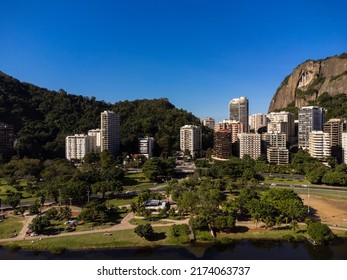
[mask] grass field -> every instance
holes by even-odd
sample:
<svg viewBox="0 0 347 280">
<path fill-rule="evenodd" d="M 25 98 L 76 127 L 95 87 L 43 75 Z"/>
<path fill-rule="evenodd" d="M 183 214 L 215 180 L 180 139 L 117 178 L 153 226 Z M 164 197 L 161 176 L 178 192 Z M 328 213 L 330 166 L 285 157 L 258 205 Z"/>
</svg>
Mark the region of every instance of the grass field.
<svg viewBox="0 0 347 280">
<path fill-rule="evenodd" d="M 37 250 L 53 250 L 57 248 L 75 249 L 92 248 L 132 247 L 143 247 L 168 246 L 176 246 L 181 244 L 178 239 L 173 237 L 171 231 L 171 227 L 155 227 L 154 232 L 153 241 L 146 240 L 136 235 L 133 230 L 125 230 L 113 232 L 107 234 L 103 233 L 88 234 L 75 236 L 62 236 L 55 238 L 36 239 L 33 243 L 31 240 L 26 240 L 4 243 L 7 246 L 18 246 L 24 249 Z M 257 240 L 279 240 L 298 241 L 306 239 L 307 235 L 304 228 L 296 232 L 286 228 L 266 230 L 264 229 L 255 229 L 249 230 L 248 228 L 238 227 L 234 233 L 217 233 L 217 237 L 213 238 L 209 231 L 200 231 L 196 232 L 196 238 L 198 242 L 229 243 L 233 240 L 240 240 L 244 239 Z M 338 232 L 337 235 L 341 237 L 346 237 L 346 232 Z"/>
<path fill-rule="evenodd" d="M 311 183 L 308 180 L 304 179 L 287 178 L 271 177 L 267 177 L 269 176 L 265 177 L 264 178 L 264 183 L 278 183 L 291 185 L 307 185 Z"/>
<path fill-rule="evenodd" d="M 15 216 L 11 216 L 2 221 L 0 221 L 0 238 L 8 238 L 12 236 L 14 234 L 18 234 L 22 228 L 24 219 L 23 217 Z"/>
<path fill-rule="evenodd" d="M 74 236 L 62 236 L 55 238 L 48 238 L 40 240 L 38 239 L 33 242 L 25 240 L 7 243 L 6 245 L 14 244 L 21 247 L 21 248 L 38 250 L 60 248 L 78 249 L 85 248 L 126 247 L 130 247 L 166 245 L 175 245 L 174 241 L 169 238 L 170 234 L 170 227 L 156 227 L 153 241 L 146 240 L 136 235 L 133 230 L 125 230 L 113 232 L 109 235 L 102 233 L 89 234 Z"/>
</svg>

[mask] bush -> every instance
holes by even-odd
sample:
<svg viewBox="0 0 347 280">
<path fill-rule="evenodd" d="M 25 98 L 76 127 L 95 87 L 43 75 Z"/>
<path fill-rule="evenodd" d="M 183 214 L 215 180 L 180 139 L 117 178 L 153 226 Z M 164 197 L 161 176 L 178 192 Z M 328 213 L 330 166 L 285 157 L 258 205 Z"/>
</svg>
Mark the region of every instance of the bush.
<svg viewBox="0 0 347 280">
<path fill-rule="evenodd" d="M 311 238 L 319 245 L 322 245 L 326 243 L 330 240 L 331 240 L 335 237 L 334 235 L 328 226 L 319 222 L 313 222 L 309 224 L 308 229 L 308 233 Z"/>
<path fill-rule="evenodd" d="M 186 243 L 190 242 L 190 238 L 189 235 L 190 231 L 188 225 L 184 224 L 180 225 L 173 225 L 171 228 L 172 236 L 180 243 Z"/>
<path fill-rule="evenodd" d="M 142 224 L 137 226 L 134 230 L 134 231 L 137 235 L 146 239 L 150 238 L 153 235 L 154 231 L 152 225 L 148 223 L 144 224 Z"/>
</svg>

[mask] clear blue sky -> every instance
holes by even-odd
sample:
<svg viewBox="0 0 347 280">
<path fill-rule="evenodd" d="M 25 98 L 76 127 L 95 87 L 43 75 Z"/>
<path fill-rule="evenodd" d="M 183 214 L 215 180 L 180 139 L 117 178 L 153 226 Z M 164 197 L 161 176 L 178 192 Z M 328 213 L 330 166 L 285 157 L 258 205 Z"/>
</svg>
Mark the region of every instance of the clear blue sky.
<svg viewBox="0 0 347 280">
<path fill-rule="evenodd" d="M 0 70 L 20 80 L 53 90 L 65 89 L 68 93 L 90 96 L 113 103 L 124 100 L 147 99 L 166 97 L 177 107 L 185 109 L 199 117 L 211 116 L 220 121 L 228 116 L 228 103 L 232 98 L 247 96 L 250 101 L 250 113 L 266 113 L 271 99 L 282 80 L 298 65 L 308 59 L 320 59 L 347 51 L 347 1 L 319 1 L 293 1 L 177 0 L 133 0 L 111 1 L 63 0 L 55 1 L 1 0 L 0 11 Z"/>
</svg>

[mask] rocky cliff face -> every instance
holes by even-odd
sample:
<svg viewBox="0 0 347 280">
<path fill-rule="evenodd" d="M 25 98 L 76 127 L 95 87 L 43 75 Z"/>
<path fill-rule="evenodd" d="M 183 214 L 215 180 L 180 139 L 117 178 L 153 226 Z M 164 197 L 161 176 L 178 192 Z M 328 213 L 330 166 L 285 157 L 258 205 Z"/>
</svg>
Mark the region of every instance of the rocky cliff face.
<svg viewBox="0 0 347 280">
<path fill-rule="evenodd" d="M 331 96 L 342 93 L 347 94 L 347 52 L 338 56 L 331 57 L 321 60 L 309 60 L 296 67 L 290 75 L 286 77 L 277 90 L 271 101 L 269 108 L 269 112 L 286 108 L 290 104 L 294 103 L 296 107 L 300 107 L 309 105 L 310 101 L 314 101 L 325 92 L 328 92 Z"/>
</svg>

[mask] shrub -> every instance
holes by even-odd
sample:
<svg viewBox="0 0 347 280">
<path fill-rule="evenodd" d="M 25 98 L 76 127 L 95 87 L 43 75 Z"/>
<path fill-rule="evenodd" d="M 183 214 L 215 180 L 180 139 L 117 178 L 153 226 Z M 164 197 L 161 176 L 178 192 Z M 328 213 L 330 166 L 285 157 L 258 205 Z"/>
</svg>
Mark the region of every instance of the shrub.
<svg viewBox="0 0 347 280">
<path fill-rule="evenodd" d="M 186 243 L 190 242 L 190 238 L 189 235 L 190 231 L 188 225 L 184 224 L 180 225 L 173 225 L 171 228 L 172 235 L 175 239 L 179 241 L 179 243 Z"/>
<path fill-rule="evenodd" d="M 309 224 L 308 229 L 308 233 L 311 238 L 319 245 L 322 245 L 331 240 L 335 237 L 334 235 L 328 226 L 319 222 L 313 222 Z"/>
<path fill-rule="evenodd" d="M 137 235 L 146 239 L 150 238 L 153 235 L 154 231 L 152 225 L 148 223 L 144 224 L 142 224 L 137 226 L 134 230 L 134 231 Z"/>
</svg>

